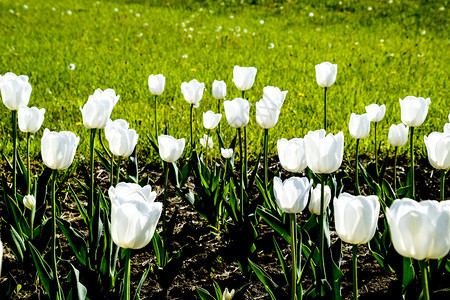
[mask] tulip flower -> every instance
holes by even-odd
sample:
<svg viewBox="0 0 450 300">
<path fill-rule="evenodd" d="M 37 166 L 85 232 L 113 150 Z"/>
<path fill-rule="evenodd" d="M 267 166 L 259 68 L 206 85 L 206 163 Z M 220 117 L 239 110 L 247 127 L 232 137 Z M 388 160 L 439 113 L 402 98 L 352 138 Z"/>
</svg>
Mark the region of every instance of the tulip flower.
<svg viewBox="0 0 450 300">
<path fill-rule="evenodd" d="M 139 136 L 134 129 L 129 129 L 129 123 L 122 119 L 118 119 L 114 121 L 108 120 L 107 124 L 105 128 L 105 136 L 109 143 L 109 148 L 112 154 L 117 156 L 124 157 L 129 157 L 132 153 L 137 143 Z"/>
<path fill-rule="evenodd" d="M 31 211 L 30 216 L 31 214 L 30 223 L 30 237 L 31 241 L 33 239 L 34 231 L 34 222 L 35 212 L 36 200 L 34 196 L 29 194 L 23 198 L 23 203 L 25 207 Z"/>
<path fill-rule="evenodd" d="M 336 64 L 332 64 L 329 62 L 324 62 L 315 66 L 316 74 L 316 80 L 319 86 L 323 87 L 324 89 L 324 129 L 327 130 L 326 97 L 327 92 L 327 88 L 331 87 L 334 83 L 336 79 L 337 71 L 337 66 Z"/>
<path fill-rule="evenodd" d="M 111 115 L 113 107 L 113 103 L 107 98 L 95 97 L 90 96 L 89 99 L 83 107 L 83 108 L 79 107 L 82 114 L 83 121 L 84 127 L 91 129 L 104 129 Z"/>
<path fill-rule="evenodd" d="M 221 149 L 221 153 L 224 158 L 227 159 L 231 158 L 233 154 L 233 149 L 231 148 L 226 149 L 222 148 Z"/>
<path fill-rule="evenodd" d="M 397 191 L 396 182 L 397 177 L 396 174 L 397 157 L 398 147 L 400 147 L 406 144 L 408 138 L 408 134 L 409 126 L 406 126 L 402 123 L 401 123 L 397 125 L 391 125 L 388 135 L 388 140 L 391 145 L 395 147 L 394 164 L 394 191 Z"/>
<path fill-rule="evenodd" d="M 204 113 L 203 114 L 203 125 L 206 129 L 210 130 L 215 129 L 220 122 L 222 115 L 223 114 L 216 114 L 212 111 L 210 110 Z"/>
<path fill-rule="evenodd" d="M 278 206 L 283 212 L 290 214 L 291 232 L 291 245 L 292 263 L 291 268 L 292 272 L 291 277 L 291 299 L 296 299 L 297 287 L 297 256 L 296 258 L 297 250 L 297 228 L 296 213 L 301 213 L 306 206 L 308 201 L 309 193 L 312 184 L 307 177 L 300 178 L 298 177 L 292 177 L 282 182 L 279 177 L 274 177 L 273 182 L 274 195 Z"/>
<path fill-rule="evenodd" d="M 356 185 L 356 190 L 359 196 L 360 194 L 359 184 L 358 167 L 358 158 L 359 140 L 367 137 L 370 131 L 370 122 L 367 114 L 357 115 L 352 113 L 350 118 L 349 129 L 351 136 L 357 140 L 356 147 L 355 171 Z"/>
<path fill-rule="evenodd" d="M 450 134 L 450 123 L 446 123 L 444 126 L 443 131 L 444 133 L 449 134 Z"/>
<path fill-rule="evenodd" d="M 184 81 L 181 86 L 181 90 L 183 94 L 186 101 L 191 104 L 190 111 L 190 125 L 191 145 L 191 149 L 194 149 L 193 126 L 193 108 L 198 108 L 201 99 L 205 88 L 205 84 L 203 83 L 199 83 L 195 78 L 188 83 Z"/>
<path fill-rule="evenodd" d="M 174 162 L 178 160 L 183 152 L 185 145 L 185 140 L 184 138 L 178 139 L 178 140 L 171 136 L 167 135 L 160 135 L 158 138 L 158 142 L 159 154 L 163 161 L 168 162 Z"/>
<path fill-rule="evenodd" d="M 226 84 L 224 81 L 220 81 L 214 80 L 213 84 L 212 85 L 212 95 L 215 99 L 220 100 L 225 98 L 226 96 Z"/>
<path fill-rule="evenodd" d="M 348 243 L 353 244 L 353 293 L 354 299 L 358 299 L 357 270 L 357 245 L 368 243 L 373 237 L 376 230 L 380 207 L 379 201 L 377 196 L 353 196 L 347 193 L 341 193 L 338 198 L 334 200 L 334 214 L 336 231 L 341 240 Z"/>
<path fill-rule="evenodd" d="M 148 84 L 150 92 L 154 95 L 154 109 L 155 137 L 158 136 L 158 132 L 157 113 L 157 96 L 161 95 L 164 91 L 165 81 L 165 77 L 161 74 L 155 75 L 151 74 L 148 78 Z"/>
<path fill-rule="evenodd" d="M 444 200 L 445 182 L 445 175 L 447 170 L 450 169 L 450 133 L 431 132 L 428 137 L 424 135 L 424 141 L 426 146 L 429 163 L 436 169 L 440 169 L 441 178 L 440 201 Z"/>
<path fill-rule="evenodd" d="M 156 193 L 151 191 L 150 184 L 142 187 L 137 184 L 120 182 L 116 187 L 110 187 L 109 192 L 109 196 L 111 200 L 111 237 L 116 245 L 125 249 L 126 257 L 124 283 L 124 299 L 130 300 L 130 265 L 131 249 L 140 249 L 144 247 L 151 241 L 162 212 L 162 204 L 159 202 L 155 202 Z"/>
<path fill-rule="evenodd" d="M 289 140 L 282 138 L 277 141 L 277 151 L 281 166 L 288 172 L 299 173 L 303 171 L 307 166 L 305 151 L 304 142 L 303 138 L 294 138 Z"/>
<path fill-rule="evenodd" d="M 378 175 L 378 159 L 377 138 L 377 123 L 381 121 L 384 117 L 386 110 L 386 108 L 384 104 L 380 106 L 376 104 L 372 104 L 370 105 L 365 107 L 368 117 L 371 122 L 374 122 L 374 127 L 375 143 L 374 141 L 375 149 L 375 155 L 376 171 Z"/>
<path fill-rule="evenodd" d="M 273 128 L 277 124 L 281 108 L 280 101 L 276 101 L 272 102 L 273 101 L 264 98 L 256 103 L 256 119 L 258 124 L 261 128 L 266 129 Z"/>
<path fill-rule="evenodd" d="M 233 288 L 230 292 L 228 289 L 229 288 L 225 288 L 224 292 L 223 292 L 221 300 L 230 300 L 234 297 L 235 293 L 235 291 Z"/>
<path fill-rule="evenodd" d="M 241 128 L 247 125 L 249 121 L 249 117 L 250 105 L 248 101 L 241 98 L 237 98 L 231 101 L 224 101 L 225 116 L 229 125 L 235 128 Z"/>
<path fill-rule="evenodd" d="M 29 108 L 25 106 L 18 109 L 18 122 L 19 128 L 22 132 L 35 134 L 39 130 L 44 120 L 45 108 L 39 109 L 36 107 Z"/>
<path fill-rule="evenodd" d="M 439 259 L 447 255 L 450 250 L 450 201 L 445 201 L 439 202 L 432 200 L 417 202 L 411 199 L 404 198 L 400 200 L 395 200 L 390 208 L 386 208 L 386 215 L 389 226 L 392 241 L 395 249 L 400 255 L 418 260 L 422 273 L 422 282 L 424 299 L 429 299 L 426 259 Z"/>
<path fill-rule="evenodd" d="M 281 107 L 283 104 L 287 95 L 288 91 L 281 91 L 278 87 L 270 86 L 265 86 L 263 90 L 263 99 L 265 99 L 269 100 L 274 103 L 276 103 Z"/>
<path fill-rule="evenodd" d="M 240 67 L 236 65 L 233 70 L 233 81 L 238 89 L 241 91 L 245 91 L 250 89 L 253 85 L 256 77 L 257 69 L 253 67 Z"/>
<path fill-rule="evenodd" d="M 200 139 L 200 144 L 206 149 L 212 149 L 213 147 L 213 141 L 212 137 L 209 136 L 205 134 L 204 133 L 203 138 Z"/>
<path fill-rule="evenodd" d="M 317 184 L 316 188 L 311 188 L 311 196 L 308 209 L 309 208 L 310 212 L 317 215 L 321 215 L 322 214 L 321 209 L 321 184 Z M 324 193 L 325 197 L 324 202 L 324 209 L 325 211 L 329 204 L 331 199 L 331 190 L 330 188 L 327 184 L 324 188 Z"/>
<path fill-rule="evenodd" d="M 410 168 L 411 176 L 411 187 L 410 192 L 413 198 L 415 198 L 415 186 L 414 163 L 414 150 L 413 145 L 414 127 L 420 126 L 424 121 L 427 115 L 428 109 L 430 102 L 431 102 L 429 98 L 425 99 L 421 97 L 408 96 L 404 99 L 399 99 L 400 104 L 401 108 L 401 119 L 404 124 L 410 127 L 410 147 L 411 169 Z"/>
</svg>

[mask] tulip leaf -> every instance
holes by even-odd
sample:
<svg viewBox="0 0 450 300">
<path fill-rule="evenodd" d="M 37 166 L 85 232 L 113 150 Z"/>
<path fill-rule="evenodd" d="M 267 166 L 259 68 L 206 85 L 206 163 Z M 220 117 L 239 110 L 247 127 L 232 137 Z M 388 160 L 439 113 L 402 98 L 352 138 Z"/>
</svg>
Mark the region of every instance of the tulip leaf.
<svg viewBox="0 0 450 300">
<path fill-rule="evenodd" d="M 283 271 L 283 274 L 287 284 L 289 285 L 290 284 L 290 280 L 288 279 L 288 275 L 290 272 L 290 271 L 283 256 L 282 252 L 277 242 L 276 241 L 275 237 L 273 237 L 273 241 L 279 261 Z M 299 274 L 300 276 L 300 271 Z"/>
<path fill-rule="evenodd" d="M 10 225 L 10 229 L 12 241 L 14 242 L 15 248 L 11 248 L 15 255 L 18 259 L 20 258 L 19 262 L 23 262 L 24 258 L 24 256 L 23 252 L 27 251 L 26 250 L 25 246 L 25 242 L 23 238 L 15 229 L 12 225 Z M 16 256 L 19 255 L 19 257 Z"/>
<path fill-rule="evenodd" d="M 72 227 L 71 223 L 61 218 L 57 218 L 57 224 L 60 229 L 63 233 L 67 239 L 74 253 L 78 260 L 82 265 L 86 266 L 87 258 L 87 246 L 83 235 L 79 231 Z"/>
<path fill-rule="evenodd" d="M 47 203 L 46 199 L 47 195 L 47 187 L 52 173 L 52 169 L 46 167 L 42 173 L 40 174 L 37 182 L 36 195 L 36 206 L 35 219 L 35 223 L 40 223 L 44 216 L 47 207 Z"/>
<path fill-rule="evenodd" d="M 276 231 L 285 239 L 287 243 L 291 244 L 291 237 L 289 232 L 285 227 L 285 226 L 280 220 L 280 219 L 276 217 L 268 211 L 263 207 L 262 206 L 258 206 L 256 210 L 256 213 L 260 216 Z"/>
<path fill-rule="evenodd" d="M 54 295 L 55 291 L 56 293 L 56 288 L 52 287 L 51 287 L 54 276 L 48 264 L 47 264 L 42 256 L 36 248 L 32 245 L 30 241 L 28 241 L 29 248 L 32 255 L 33 259 L 40 281 L 42 284 L 46 292 L 50 295 Z"/>
<path fill-rule="evenodd" d="M 112 171 L 111 170 L 111 163 L 110 158 L 105 157 L 98 149 L 95 149 L 96 154 L 100 161 L 100 162 L 105 170 L 108 172 Z"/>
<path fill-rule="evenodd" d="M 127 179 L 128 179 L 134 183 L 138 183 L 139 181 L 139 172 L 138 168 L 137 151 L 137 147 L 135 147 L 132 153 L 129 157 L 128 159 L 128 163 L 126 171 L 126 175 Z"/>
<path fill-rule="evenodd" d="M 149 134 L 151 135 L 147 134 L 146 135 L 146 136 L 148 140 L 150 143 L 150 144 L 154 149 L 156 153 L 159 153 L 159 148 L 157 140 L 155 136 L 154 137 L 152 133 Z"/>
<path fill-rule="evenodd" d="M 250 190 L 251 190 L 254 184 L 255 179 L 257 174 L 257 172 L 259 168 L 259 163 L 261 159 L 262 154 L 261 151 L 256 159 L 256 163 L 254 167 L 252 172 L 251 173 L 250 179 L 248 180 L 248 184 L 247 188 Z M 244 175 L 245 178 L 247 178 L 247 170 L 245 170 Z"/>
<path fill-rule="evenodd" d="M 134 300 L 139 300 L 140 298 L 140 293 L 142 286 L 146 279 L 151 268 L 150 267 L 146 269 L 142 276 L 136 289 Z"/>
<path fill-rule="evenodd" d="M 99 188 L 94 195 L 94 196 L 97 200 L 93 206 L 93 210 L 94 209 L 92 218 L 89 221 L 90 241 L 89 250 L 89 254 L 93 256 L 94 257 L 101 239 L 101 235 L 103 230 L 103 224 L 101 220 L 100 212 L 101 212 L 100 202 L 100 198 L 103 197 L 103 192 L 102 194 Z"/>
<path fill-rule="evenodd" d="M 403 293 L 405 292 L 410 283 L 414 280 L 415 276 L 414 268 L 413 264 L 413 260 L 410 258 L 403 257 L 403 270 L 402 275 L 403 273 L 402 280 L 402 289 Z"/>
<path fill-rule="evenodd" d="M 196 290 L 199 296 L 202 300 L 216 300 L 216 298 L 211 295 L 206 289 L 202 288 L 197 288 Z"/>
<path fill-rule="evenodd" d="M 249 259 L 248 260 L 250 266 L 255 273 L 258 278 L 264 286 L 266 290 L 269 294 L 271 298 L 271 299 L 275 300 L 276 298 L 273 291 L 274 289 L 278 288 L 278 285 L 272 280 L 271 276 L 260 267 L 254 263 Z"/>
<path fill-rule="evenodd" d="M 85 223 L 85 224 L 89 224 L 88 219 L 87 213 L 84 207 L 80 201 L 77 194 L 75 192 L 70 184 L 69 185 L 69 189 L 74 199 L 81 216 Z"/>
<path fill-rule="evenodd" d="M 80 281 L 80 274 L 79 270 L 74 267 L 69 261 L 67 261 L 71 268 L 71 272 L 69 276 L 69 282 L 71 283 L 72 287 L 71 292 L 72 296 L 71 299 L 75 299 L 82 300 L 86 299 L 87 293 L 87 289 Z"/>
</svg>

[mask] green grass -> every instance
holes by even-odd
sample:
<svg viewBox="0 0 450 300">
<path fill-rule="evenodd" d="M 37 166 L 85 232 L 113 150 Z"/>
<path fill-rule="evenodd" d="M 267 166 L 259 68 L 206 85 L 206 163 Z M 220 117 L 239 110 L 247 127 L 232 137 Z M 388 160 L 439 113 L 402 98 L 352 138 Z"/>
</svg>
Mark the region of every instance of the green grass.
<svg viewBox="0 0 450 300">
<path fill-rule="evenodd" d="M 255 85 L 247 94 L 253 104 L 262 97 L 263 86 L 272 85 L 289 91 L 277 126 L 269 131 L 271 156 L 276 154 L 276 139 L 281 138 L 303 137 L 308 131 L 322 128 L 322 89 L 316 84 L 314 65 L 327 60 L 338 65 L 337 81 L 328 92 L 328 116 L 330 132 L 343 131 L 345 135 L 346 155 L 353 158 L 355 142 L 348 133 L 350 112 L 363 113 L 365 104 L 387 104 L 387 115 L 378 127 L 384 149 L 388 148 L 387 135 L 390 124 L 401 123 L 398 99 L 411 95 L 432 98 L 427 120 L 416 132 L 419 153 L 424 155 L 423 135 L 442 129 L 449 111 L 448 73 L 449 57 L 448 9 L 445 1 L 369 1 L 328 1 L 279 2 L 267 1 L 254 5 L 237 1 L 105 1 L 96 3 L 87 0 L 51 1 L 30 0 L 24 1 L 2 0 L 0 4 L 0 74 L 10 72 L 29 75 L 33 91 L 29 105 L 47 109 L 44 125 L 52 130 L 70 130 L 82 137 L 77 157 L 88 155 L 89 132 L 81 123 L 80 108 L 96 88 L 113 88 L 121 97 L 112 115 L 113 119 L 124 118 L 140 133 L 139 150 L 146 162 L 156 158 L 144 135 L 152 130 L 152 98 L 147 85 L 148 75 L 163 73 L 166 77 L 166 87 L 161 99 L 160 122 L 164 113 L 169 121 L 169 134 L 189 139 L 189 106 L 184 100 L 180 90 L 181 83 L 195 78 L 206 84 L 206 90 L 197 113 L 196 130 L 197 139 L 203 134 L 201 112 L 217 107 L 210 93 L 213 80 L 226 80 L 228 100 L 240 96 L 232 81 L 233 65 L 253 66 L 258 69 Z M 0 110 L 1 148 L 11 153 L 10 112 L 3 105 Z M 249 130 L 250 152 L 256 154 L 261 148 L 263 130 L 258 127 L 253 106 Z M 373 139 L 372 134 L 361 143 L 361 152 L 372 153 Z M 226 124 L 225 115 L 221 123 L 228 143 L 236 132 Z M 39 157 L 41 130 L 36 136 L 33 152 Z M 71 62 L 76 65 L 71 81 L 68 66 Z M 271 42 L 275 48 L 268 49 Z"/>
</svg>

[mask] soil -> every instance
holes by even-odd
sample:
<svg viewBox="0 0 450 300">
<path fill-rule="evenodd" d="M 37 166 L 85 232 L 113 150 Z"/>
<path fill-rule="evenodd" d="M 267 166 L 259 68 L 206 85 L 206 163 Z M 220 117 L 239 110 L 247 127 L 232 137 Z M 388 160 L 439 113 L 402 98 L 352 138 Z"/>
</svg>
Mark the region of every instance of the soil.
<svg viewBox="0 0 450 300">
<path fill-rule="evenodd" d="M 133 251 L 131 260 L 132 268 L 132 286 L 136 287 L 145 269 L 151 268 L 140 294 L 141 299 L 199 299 L 196 289 L 200 287 L 207 289 L 211 294 L 215 295 L 213 285 L 215 281 L 224 291 L 225 287 L 237 290 L 243 287 L 241 291 L 234 299 L 271 299 L 262 284 L 254 275 L 247 277 L 243 275 L 230 248 L 230 238 L 223 228 L 218 231 L 208 226 L 207 222 L 194 211 L 187 202 L 177 197 L 172 188 L 168 198 L 169 218 L 177 211 L 177 219 L 171 247 L 173 253 L 182 248 L 181 257 L 173 261 L 167 269 L 158 271 L 152 244 L 140 250 Z M 397 294 L 401 286 L 394 273 L 383 269 L 374 258 L 365 244 L 358 247 L 358 275 L 360 299 L 379 299 Z M 290 248 L 286 241 L 262 220 L 257 227 L 258 235 L 256 250 L 251 257 L 252 261 L 263 268 L 279 286 L 276 290 L 277 299 L 289 299 L 289 291 L 271 239 L 276 239 L 286 260 L 290 265 Z M 40 285 L 35 285 L 36 279 L 35 274 L 26 274 L 9 251 L 8 245 L 4 245 L 3 268 L 3 275 L 8 274 L 20 285 L 20 289 L 15 293 L 13 299 L 40 299 L 44 292 Z M 431 168 L 426 160 L 420 160 L 416 169 L 417 195 L 418 199 L 439 199 L 439 174 Z M 342 242 L 343 255 L 341 269 L 344 275 L 341 293 L 346 300 L 352 298 L 352 271 L 351 245 Z M 151 185 L 158 194 L 157 200 L 162 201 L 162 174 L 158 170 L 160 166 L 148 166 L 140 175 L 148 176 Z M 80 224 L 80 217 L 76 206 L 68 195 L 64 193 L 62 217 L 75 224 Z M 343 178 L 344 191 L 355 194 L 353 168 L 344 163 L 343 167 L 336 173 L 336 178 Z M 96 182 L 100 182 L 105 194 L 109 181 L 109 174 L 98 164 L 96 172 Z M 405 182 L 407 169 L 400 166 L 407 166 L 408 161 L 400 159 L 397 173 L 400 182 Z M 62 244 L 63 257 L 75 260 L 62 234 L 59 231 L 59 239 Z M 307 289 L 312 283 L 312 271 L 307 267 L 305 276 L 302 282 L 303 289 Z M 306 209 L 298 218 L 298 224 L 303 226 L 310 217 L 310 212 Z M 270 167 L 271 176 L 280 170 L 278 159 L 271 159 Z M 368 171 L 373 174 L 374 163 L 364 156 L 361 161 Z M 448 284 L 440 287 L 449 288 L 450 278 L 448 272 L 443 281 Z M 386 175 L 392 183 L 392 169 L 388 168 Z M 369 188 L 362 183 L 362 194 L 369 193 Z M 332 241 L 338 239 L 331 226 Z M 450 195 L 450 189 L 447 184 L 446 190 L 447 200 Z M 305 258 L 303 254 L 301 263 L 305 265 Z M 0 209 L 5 211 L 2 202 Z M 77 173 L 77 177 L 86 175 Z M 389 165 L 394 165 L 390 160 Z M 290 175 L 283 172 L 284 176 Z M 419 289 L 421 284 L 417 282 Z M 4 277 L 0 282 L 5 281 Z"/>
</svg>

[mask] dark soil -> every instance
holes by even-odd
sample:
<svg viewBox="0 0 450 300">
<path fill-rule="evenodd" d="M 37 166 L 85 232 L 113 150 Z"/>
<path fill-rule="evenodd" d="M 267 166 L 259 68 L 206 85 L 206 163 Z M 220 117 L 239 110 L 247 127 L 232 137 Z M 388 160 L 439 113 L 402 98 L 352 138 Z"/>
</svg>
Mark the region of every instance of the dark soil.
<svg viewBox="0 0 450 300">
<path fill-rule="evenodd" d="M 132 252 L 132 286 L 136 287 L 145 269 L 152 268 L 141 290 L 141 299 L 199 299 L 196 289 L 200 287 L 206 288 L 214 296 L 213 283 L 218 283 L 221 288 L 236 289 L 243 287 L 242 292 L 234 299 L 271 299 L 255 275 L 244 277 L 230 249 L 230 239 L 223 227 L 219 232 L 210 227 L 186 202 L 175 195 L 172 188 L 169 197 L 169 218 L 177 211 L 177 220 L 171 246 L 173 254 L 182 247 L 181 257 L 173 261 L 168 268 L 162 271 L 157 269 L 154 251 L 151 243 L 143 249 Z M 401 286 L 394 273 L 383 269 L 374 258 L 366 245 L 360 245 L 358 251 L 358 274 L 360 299 L 379 299 L 397 294 Z M 275 238 L 282 249 L 284 258 L 290 263 L 290 246 L 268 225 L 262 220 L 258 226 L 258 238 L 256 242 L 256 250 L 251 257 L 252 261 L 263 268 L 279 286 L 276 292 L 278 299 L 288 299 L 289 293 L 274 247 L 272 239 Z M 20 287 L 13 299 L 39 299 L 44 292 L 37 282 L 35 274 L 26 274 L 9 251 L 8 245 L 4 245 L 4 252 L 2 273 L 11 275 Z M 439 174 L 430 167 L 427 160 L 420 160 L 416 169 L 417 199 L 439 199 Z M 347 299 L 352 297 L 351 245 L 342 243 L 343 257 L 341 267 L 344 276 L 342 286 L 342 295 Z M 60 193 L 63 204 L 62 217 L 75 224 L 81 224 L 80 217 L 75 204 L 67 193 Z M 148 176 L 152 188 L 156 190 L 158 195 L 157 200 L 162 201 L 162 173 L 156 170 L 161 166 L 145 167 L 141 175 Z M 344 191 L 354 194 L 354 170 L 345 163 L 335 176 L 344 183 Z M 105 193 L 109 182 L 109 174 L 98 165 L 96 173 L 96 182 L 101 182 Z M 398 175 L 402 186 L 406 179 L 407 161 L 401 159 L 398 164 Z M 59 234 L 59 239 L 62 244 L 63 258 L 74 259 L 63 235 Z M 312 272 L 308 267 L 302 285 L 306 290 L 312 283 Z M 270 164 L 271 175 L 281 170 L 277 160 L 273 159 Z M 369 173 L 373 174 L 374 164 L 366 158 L 361 159 Z M 310 216 L 309 210 L 305 209 L 304 214 L 298 217 L 299 224 L 304 225 Z M 392 167 L 386 170 L 386 177 L 392 180 Z M 368 187 L 363 184 L 362 194 L 371 193 Z M 450 189 L 447 184 L 446 193 L 448 199 L 450 195 Z M 449 287 L 450 278 L 447 273 L 445 281 Z M 336 233 L 332 231 L 332 241 L 337 239 Z M 306 258 L 302 255 L 303 265 Z M 389 161 L 390 167 L 394 163 Z M 84 176 L 79 173 L 77 177 Z"/>
</svg>

